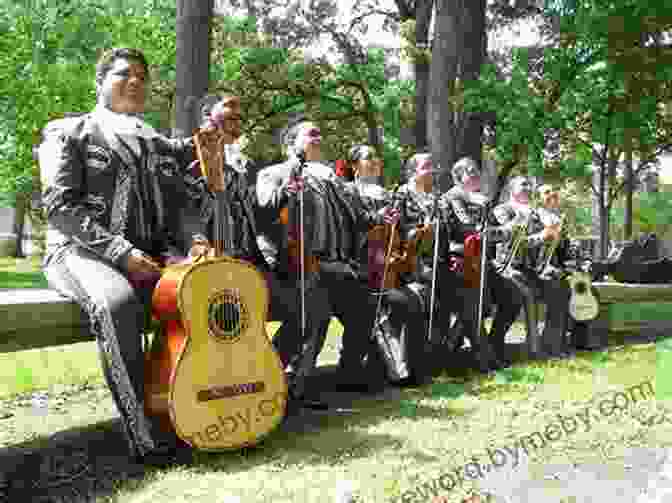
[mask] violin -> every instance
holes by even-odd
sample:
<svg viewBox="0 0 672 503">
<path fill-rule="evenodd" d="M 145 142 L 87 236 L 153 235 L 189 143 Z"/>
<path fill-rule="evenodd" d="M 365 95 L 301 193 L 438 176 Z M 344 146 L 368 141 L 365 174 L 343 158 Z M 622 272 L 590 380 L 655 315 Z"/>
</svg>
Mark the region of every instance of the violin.
<svg viewBox="0 0 672 503">
<path fill-rule="evenodd" d="M 289 269 L 292 271 L 300 271 L 300 260 L 301 254 L 299 227 L 293 223 L 290 227 L 290 208 L 288 204 L 280 210 L 279 222 L 287 229 L 288 241 L 288 251 Z M 313 255 L 306 254 L 304 264 L 305 272 L 318 272 L 320 264 L 319 258 Z"/>
<path fill-rule="evenodd" d="M 432 224 L 417 224 L 409 233 L 407 239 L 402 239 L 397 225 L 382 224 L 373 227 L 368 233 L 369 257 L 369 286 L 373 289 L 386 288 L 398 288 L 401 282 L 400 275 L 404 273 L 414 273 L 417 269 L 417 256 L 419 244 L 432 236 Z M 403 195 L 401 199 L 396 193 L 398 188 L 395 192 L 393 205 L 397 210 L 403 203 Z"/>
</svg>

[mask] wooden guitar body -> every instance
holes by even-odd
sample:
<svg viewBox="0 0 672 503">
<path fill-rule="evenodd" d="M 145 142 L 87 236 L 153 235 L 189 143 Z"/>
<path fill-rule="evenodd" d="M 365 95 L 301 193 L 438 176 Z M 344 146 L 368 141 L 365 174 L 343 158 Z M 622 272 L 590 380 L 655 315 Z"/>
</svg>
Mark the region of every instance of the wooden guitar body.
<svg viewBox="0 0 672 503">
<path fill-rule="evenodd" d="M 590 274 L 585 272 L 578 271 L 568 275 L 568 281 L 570 285 L 571 293 L 569 304 L 569 313 L 575 321 L 586 321 L 594 319 L 599 315 L 599 302 L 595 295 L 591 279 Z"/>
<path fill-rule="evenodd" d="M 161 354 L 152 359 L 151 372 L 161 375 L 160 383 L 165 383 L 166 372 L 170 374 L 167 389 L 148 386 L 147 402 L 154 405 L 154 413 L 169 415 L 170 424 L 180 438 L 195 448 L 210 451 L 232 449 L 254 444 L 278 426 L 285 414 L 287 397 L 287 382 L 279 359 L 266 334 L 265 324 L 268 308 L 269 296 L 264 277 L 251 264 L 228 258 L 214 258 L 190 265 L 173 268 L 164 274 L 154 294 L 155 316 L 165 322 L 166 332 Z M 178 311 L 182 322 L 173 318 Z"/>
<path fill-rule="evenodd" d="M 208 451 L 235 449 L 254 444 L 278 426 L 285 414 L 288 388 L 282 364 L 267 335 L 265 326 L 269 305 L 269 293 L 265 278 L 252 264 L 226 256 L 224 250 L 232 249 L 233 224 L 226 192 L 226 179 L 232 172 L 224 168 L 223 138 L 214 129 L 198 132 L 194 137 L 201 169 L 215 198 L 214 237 L 213 257 L 166 267 L 153 293 L 153 315 L 162 323 L 161 336 L 146 357 L 146 409 L 148 414 L 157 417 L 162 425 L 173 430 L 183 441 L 195 448 Z M 234 102 L 230 111 L 237 112 Z"/>
<path fill-rule="evenodd" d="M 481 238 L 479 233 L 473 233 L 466 236 L 464 242 L 464 283 L 467 288 L 479 288 L 481 271 Z"/>
<path fill-rule="evenodd" d="M 177 304 L 177 287 L 181 278 L 192 264 L 185 264 L 166 267 L 153 292 L 153 304 L 152 309 L 154 318 L 160 322 L 160 333 L 155 333 L 151 348 L 145 355 L 144 373 L 145 381 L 145 410 L 148 415 L 157 419 L 165 431 L 174 431 L 169 415 L 169 402 L 170 386 L 173 372 L 186 343 L 187 337 Z"/>
<path fill-rule="evenodd" d="M 397 288 L 400 281 L 399 274 L 403 272 L 404 266 L 401 260 L 401 248 L 402 244 L 400 240 L 399 233 L 390 225 L 384 224 L 382 225 L 377 225 L 369 229 L 367 238 L 368 242 L 368 284 L 371 289 L 384 289 Z M 389 248 L 391 238 L 392 241 L 390 255 L 386 257 Z M 383 276 L 387 265 L 387 271 L 385 275 L 383 285 Z"/>
</svg>

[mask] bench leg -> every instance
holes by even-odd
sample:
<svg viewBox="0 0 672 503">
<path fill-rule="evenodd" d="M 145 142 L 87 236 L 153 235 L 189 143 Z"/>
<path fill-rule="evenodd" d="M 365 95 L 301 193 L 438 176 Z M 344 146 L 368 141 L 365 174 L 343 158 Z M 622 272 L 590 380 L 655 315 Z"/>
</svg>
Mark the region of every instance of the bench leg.
<svg viewBox="0 0 672 503">
<path fill-rule="evenodd" d="M 577 349 L 590 350 L 603 348 L 608 345 L 609 333 L 611 326 L 610 312 L 608 304 L 600 304 L 600 310 L 597 318 L 591 321 L 575 323 L 573 336 L 574 344 Z"/>
</svg>

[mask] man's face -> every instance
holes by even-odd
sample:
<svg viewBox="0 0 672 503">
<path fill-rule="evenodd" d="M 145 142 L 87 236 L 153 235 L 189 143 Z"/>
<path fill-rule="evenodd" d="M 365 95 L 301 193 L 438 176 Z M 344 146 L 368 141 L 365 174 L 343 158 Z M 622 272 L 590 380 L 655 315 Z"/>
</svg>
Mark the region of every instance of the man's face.
<svg viewBox="0 0 672 503">
<path fill-rule="evenodd" d="M 532 186 L 530 180 L 526 178 L 518 178 L 514 183 L 512 189 L 512 193 L 515 199 L 522 203 L 529 202 Z"/>
<path fill-rule="evenodd" d="M 140 113 L 144 112 L 146 90 L 148 77 L 142 64 L 138 61 L 118 58 L 113 63 L 99 87 L 99 100 L 109 109 L 118 113 Z"/>
<path fill-rule="evenodd" d="M 320 129 L 315 123 L 305 123 L 301 128 L 298 134 L 298 143 L 303 146 L 304 151 L 307 157 L 315 159 L 319 157 L 321 153 L 321 142 L 322 138 Z"/>
<path fill-rule="evenodd" d="M 462 183 L 468 190 L 476 192 L 480 190 L 481 184 L 481 180 L 480 171 L 475 163 L 468 163 L 465 168 L 462 178 Z"/>
<path fill-rule="evenodd" d="M 380 158 L 373 157 L 372 158 L 362 159 L 354 163 L 354 168 L 358 177 L 378 177 L 382 176 L 383 172 L 383 162 Z"/>
<path fill-rule="evenodd" d="M 225 121 L 223 125 L 224 132 L 231 136 L 235 140 L 239 138 L 242 135 L 241 128 L 242 121 L 240 100 L 232 100 L 224 107 L 225 117 Z"/>
<path fill-rule="evenodd" d="M 542 203 L 545 208 L 550 209 L 555 209 L 559 208 L 560 203 L 560 199 L 559 192 L 551 188 L 548 188 L 543 190 L 541 194 L 542 198 Z"/>
<path fill-rule="evenodd" d="M 433 168 L 432 159 L 424 159 L 420 158 L 417 162 L 415 175 L 416 183 L 423 184 L 431 184 L 432 180 Z"/>
</svg>

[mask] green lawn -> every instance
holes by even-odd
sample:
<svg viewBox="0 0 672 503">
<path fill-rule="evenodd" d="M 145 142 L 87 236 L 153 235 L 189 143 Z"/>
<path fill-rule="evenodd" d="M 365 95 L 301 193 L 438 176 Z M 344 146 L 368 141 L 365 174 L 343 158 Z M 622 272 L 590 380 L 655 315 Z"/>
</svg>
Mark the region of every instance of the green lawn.
<svg viewBox="0 0 672 503">
<path fill-rule="evenodd" d="M 460 467 L 475 457 L 486 461 L 489 448 L 506 447 L 522 436 L 542 430 L 561 415 L 575 414 L 590 403 L 597 410 L 594 398 L 649 381 L 659 390 L 662 374 L 670 370 L 661 356 L 672 356 L 672 342 L 615 348 L 601 352 L 582 352 L 572 360 L 523 363 L 489 377 L 471 373 L 460 377 L 442 376 L 426 387 L 399 391 L 393 398 L 358 397 L 346 407 L 350 412 L 314 418 L 298 430 L 279 428 L 257 450 L 199 455 L 194 467 L 150 471 L 142 478 L 119 483 L 116 493 L 100 502 L 151 501 L 161 503 L 226 501 L 225 494 L 238 495 L 242 501 L 264 503 L 332 501 L 335 486 L 344 479 L 355 483 L 364 502 L 385 503 L 421 485 L 410 501 L 432 502 L 431 498 L 420 496 L 437 476 Z M 657 409 L 656 401 L 648 397 L 609 418 L 596 416 L 590 431 L 577 431 L 534 451 L 530 470 L 533 477 L 546 465 L 574 463 L 610 463 L 608 459 L 618 459 L 628 448 L 669 445 L 670 425 L 647 426 L 647 420 Z M 70 346 L 0 354 L 0 397 L 66 383 L 103 384 L 95 343 L 89 342 Z M 343 327 L 333 321 L 319 364 L 335 364 Z M 474 483 L 467 481 L 460 487 L 444 492 L 449 502 L 460 502 Z M 540 480 L 560 502 L 563 495 L 551 481 Z M 59 427 L 45 427 L 49 435 L 68 427 L 67 422 Z M 86 427 L 86 416 L 70 419 Z M 277 324 L 268 324 L 269 336 L 277 329 Z M 614 477 L 628 476 L 615 471 Z"/>
<path fill-rule="evenodd" d="M 298 430 L 279 428 L 258 449 L 200 456 L 195 467 L 149 471 L 143 478 L 121 482 L 112 497 L 95 501 L 127 502 L 153 501 L 158 503 L 226 501 L 226 494 L 238 495 L 245 502 L 269 503 L 331 501 L 336 485 L 345 479 L 354 482 L 363 501 L 374 503 L 392 501 L 405 493 L 411 501 L 431 503 L 432 481 L 476 458 L 487 461 L 488 450 L 511 445 L 520 438 L 542 430 L 560 416 L 574 414 L 589 406 L 595 416 L 590 429 L 577 431 L 532 452 L 529 473 L 558 501 L 570 501 L 554 482 L 541 475 L 544 466 L 590 463 L 607 464 L 616 480 L 626 477 L 621 460 L 631 447 L 662 447 L 671 445 L 672 425 L 655 420 L 657 411 L 672 400 L 672 340 L 622 347 L 599 352 L 580 352 L 576 359 L 522 363 L 491 376 L 469 373 L 457 377 L 445 374 L 426 387 L 399 391 L 393 398 L 359 397 L 345 408 L 351 412 L 319 416 Z M 65 384 L 89 383 L 104 386 L 95 342 L 87 342 L 76 345 L 0 354 L 0 398 Z M 599 417 L 596 401 L 647 381 L 652 383 L 656 393 L 609 417 Z M 658 320 L 669 319 L 667 307 L 651 304 L 615 307 L 617 314 L 627 319 L 644 316 Z M 319 363 L 323 365 L 337 362 L 342 326 L 333 321 Z M 36 261 L 2 262 L 2 272 L 38 276 Z M 451 491 L 441 491 L 450 503 L 461 501 L 475 483 L 468 481 Z M 68 428 L 67 422 L 59 427 L 44 425 L 46 435 Z M 88 424 L 86 416 L 74 420 L 84 427 Z M 277 324 L 268 324 L 269 336 L 277 329 Z"/>
<path fill-rule="evenodd" d="M 41 259 L 34 257 L 22 259 L 8 258 L 3 258 L 0 258 L 0 289 L 25 288 L 47 288 L 47 283 L 45 278 L 40 269 Z"/>
</svg>

